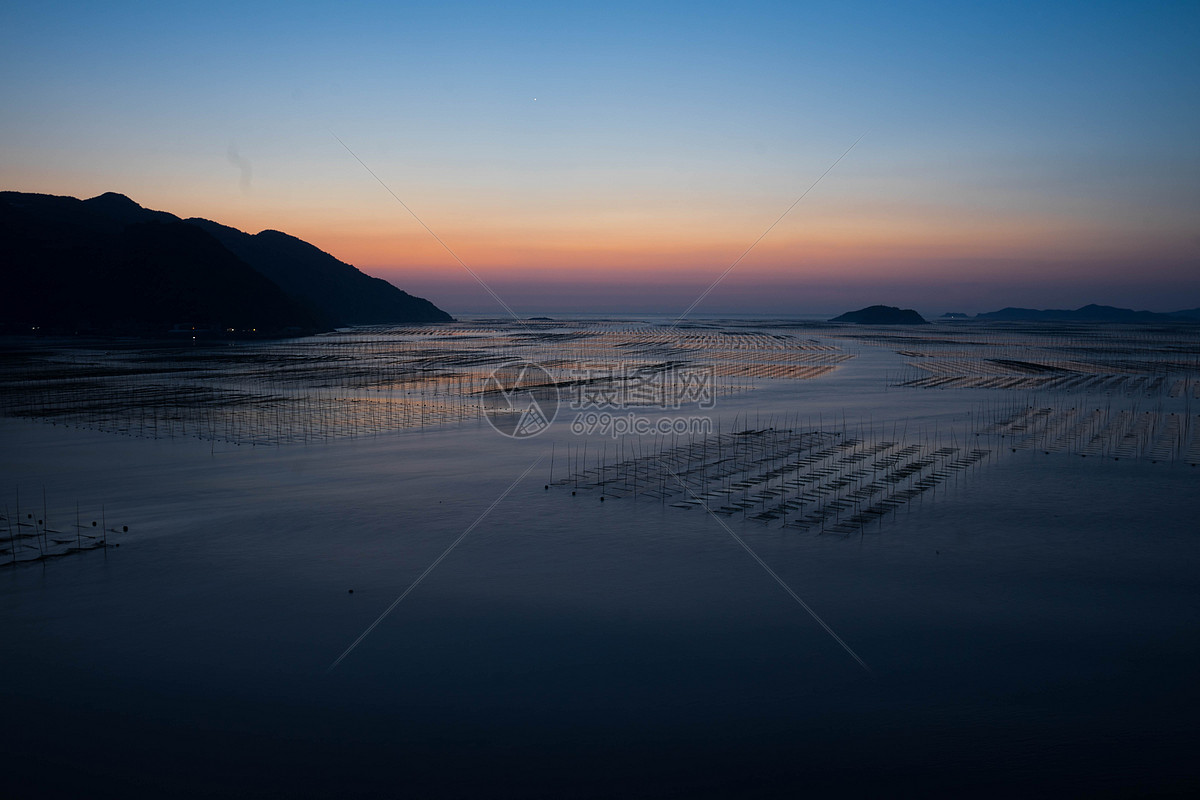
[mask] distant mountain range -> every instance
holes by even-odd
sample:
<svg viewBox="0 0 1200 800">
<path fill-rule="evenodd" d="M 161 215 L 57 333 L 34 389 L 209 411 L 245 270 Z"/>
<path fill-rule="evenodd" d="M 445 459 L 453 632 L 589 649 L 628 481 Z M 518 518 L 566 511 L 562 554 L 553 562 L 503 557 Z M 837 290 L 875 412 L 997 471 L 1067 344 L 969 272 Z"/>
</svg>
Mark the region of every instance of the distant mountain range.
<svg viewBox="0 0 1200 800">
<path fill-rule="evenodd" d="M 973 319 L 1007 321 L 1069 321 L 1092 322 L 1161 322 L 1187 320 L 1200 320 L 1200 308 L 1164 313 L 1143 311 L 1090 304 L 1074 310 L 1043 310 L 1009 307 L 997 311 L 976 314 Z"/>
<path fill-rule="evenodd" d="M 210 331 L 252 332 L 262 335 L 306 333 L 359 324 L 397 324 L 453 321 L 451 316 L 431 303 L 366 274 L 301 240 L 271 229 L 253 235 L 205 219 L 182 219 L 166 212 L 145 209 L 124 195 L 109 193 L 89 199 L 0 191 L 0 260 L 4 266 L 4 309 L 1 317 L 8 329 L 27 330 L 34 325 L 50 331 L 149 334 L 188 328 Z"/>
<path fill-rule="evenodd" d="M 841 322 L 876 325 L 881 324 L 929 324 L 916 310 L 880 305 L 874 305 L 855 311 L 847 312 L 830 320 L 832 322 Z"/>
<path fill-rule="evenodd" d="M 997 311 L 978 313 L 973 318 L 964 313 L 950 312 L 943 314 L 941 319 L 948 320 L 1025 321 L 1069 321 L 1095 323 L 1155 323 L 1189 321 L 1200 321 L 1200 308 L 1163 313 L 1128 309 L 1091 304 L 1074 310 L 1045 310 L 1009 307 Z M 927 322 L 914 309 L 903 310 L 896 307 L 878 305 L 843 314 L 829 321 L 834 322 L 849 322 L 861 324 L 919 324 Z"/>
</svg>

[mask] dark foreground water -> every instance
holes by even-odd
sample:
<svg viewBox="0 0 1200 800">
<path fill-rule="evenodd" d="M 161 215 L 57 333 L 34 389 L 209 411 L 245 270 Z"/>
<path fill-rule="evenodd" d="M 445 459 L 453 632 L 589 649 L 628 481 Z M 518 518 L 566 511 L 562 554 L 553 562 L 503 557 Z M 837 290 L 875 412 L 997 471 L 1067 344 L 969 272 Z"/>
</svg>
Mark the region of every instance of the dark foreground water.
<svg viewBox="0 0 1200 800">
<path fill-rule="evenodd" d="M 644 499 L 608 500 L 545 486 L 549 463 L 543 460 L 335 670 L 328 667 L 537 457 L 546 455 L 549 440 L 509 441 L 482 427 L 279 448 L 233 447 L 192 440 L 152 441 L 5 420 L 2 424 L 6 499 L 19 482 L 23 505 L 39 505 L 44 485 L 55 526 L 69 527 L 77 500 L 86 523 L 103 505 L 109 526 L 129 525 L 116 548 L 0 570 L 1 787 L 4 796 L 496 796 L 1128 796 L 1197 793 L 1200 695 L 1200 476 L 1186 464 L 1102 460 L 1026 451 L 999 456 L 856 537 L 822 535 L 728 522 L 872 669 L 869 674 L 750 558 L 713 517 Z M 933 395 L 888 393 L 888 403 L 928 403 Z"/>
</svg>

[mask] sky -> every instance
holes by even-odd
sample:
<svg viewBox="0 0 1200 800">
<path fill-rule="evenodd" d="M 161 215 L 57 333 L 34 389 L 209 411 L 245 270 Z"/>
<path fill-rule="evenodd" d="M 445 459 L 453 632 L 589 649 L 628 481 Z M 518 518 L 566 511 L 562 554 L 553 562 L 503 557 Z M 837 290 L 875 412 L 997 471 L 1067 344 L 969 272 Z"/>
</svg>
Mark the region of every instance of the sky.
<svg viewBox="0 0 1200 800">
<path fill-rule="evenodd" d="M 934 312 L 1105 304 L 1165 311 L 1200 305 L 1200 3 L 790 3 L 344 3 L 334 4 L 8 3 L 0 14 L 0 189 L 88 197 L 115 190 L 150 208 L 211 219 L 246 230 L 281 229 L 455 313 L 500 311 L 477 277 L 517 311 L 681 312 L 736 262 L 697 312 L 825 313 L 881 303 Z"/>
</svg>

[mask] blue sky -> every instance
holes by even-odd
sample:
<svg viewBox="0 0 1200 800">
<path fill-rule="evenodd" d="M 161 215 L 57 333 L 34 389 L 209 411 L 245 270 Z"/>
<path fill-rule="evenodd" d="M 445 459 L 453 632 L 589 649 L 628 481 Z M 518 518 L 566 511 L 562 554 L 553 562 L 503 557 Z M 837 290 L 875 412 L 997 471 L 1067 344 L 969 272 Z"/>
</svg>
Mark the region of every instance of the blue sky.
<svg viewBox="0 0 1200 800">
<path fill-rule="evenodd" d="M 332 137 L 340 138 L 472 267 L 521 306 L 672 311 L 717 275 L 864 131 L 869 133 L 705 302 L 711 310 L 820 311 L 879 301 L 936 309 L 1105 302 L 1163 309 L 1200 304 L 1200 4 L 653 4 L 291 4 L 182 6 L 119 3 L 9 7 L 0 12 L 1 186 L 82 197 L 117 190 L 150 207 L 211 218 L 249 230 L 280 228 L 454 310 L 490 310 L 471 279 Z"/>
</svg>

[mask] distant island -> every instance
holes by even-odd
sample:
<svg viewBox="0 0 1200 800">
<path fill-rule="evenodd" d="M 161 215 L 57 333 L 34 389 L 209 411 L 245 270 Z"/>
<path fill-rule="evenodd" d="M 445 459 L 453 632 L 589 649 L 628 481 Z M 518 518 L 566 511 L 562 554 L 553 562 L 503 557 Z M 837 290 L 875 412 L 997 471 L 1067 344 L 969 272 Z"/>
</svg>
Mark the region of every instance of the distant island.
<svg viewBox="0 0 1200 800">
<path fill-rule="evenodd" d="M 1010 307 L 995 311 L 978 313 L 972 317 L 960 312 L 946 312 L 938 318 L 947 321 L 958 320 L 1039 322 L 1129 323 L 1200 322 L 1200 308 L 1189 309 L 1171 312 L 1153 312 L 1090 304 L 1074 310 L 1056 309 L 1035 309 Z M 880 305 L 875 305 L 832 318 L 831 322 L 882 325 L 901 324 L 929 324 L 916 310 Z"/>
<path fill-rule="evenodd" d="M 1200 308 L 1163 313 L 1128 309 L 1092 304 L 1073 310 L 1054 309 L 1044 310 L 1008 307 L 997 311 L 977 314 L 974 319 L 1000 321 L 1059 321 L 1135 323 L 1140 322 L 1164 322 L 1186 320 L 1200 320 Z"/>
<path fill-rule="evenodd" d="M 832 322 L 841 322 L 861 324 L 906 324 L 928 324 L 926 320 L 915 310 L 882 305 L 874 305 L 858 310 L 845 313 L 830 320 Z"/>
<path fill-rule="evenodd" d="M 182 219 L 169 213 L 144 208 L 126 196 L 110 192 L 90 199 L 0 191 L 0 259 L 6 266 L 4 328 L 11 331 L 82 332 L 137 335 L 180 334 L 299 335 L 353 325 L 449 322 L 454 318 L 428 301 L 404 292 L 384 280 L 372 277 L 299 239 L 271 229 L 254 235 L 204 219 Z"/>
</svg>

